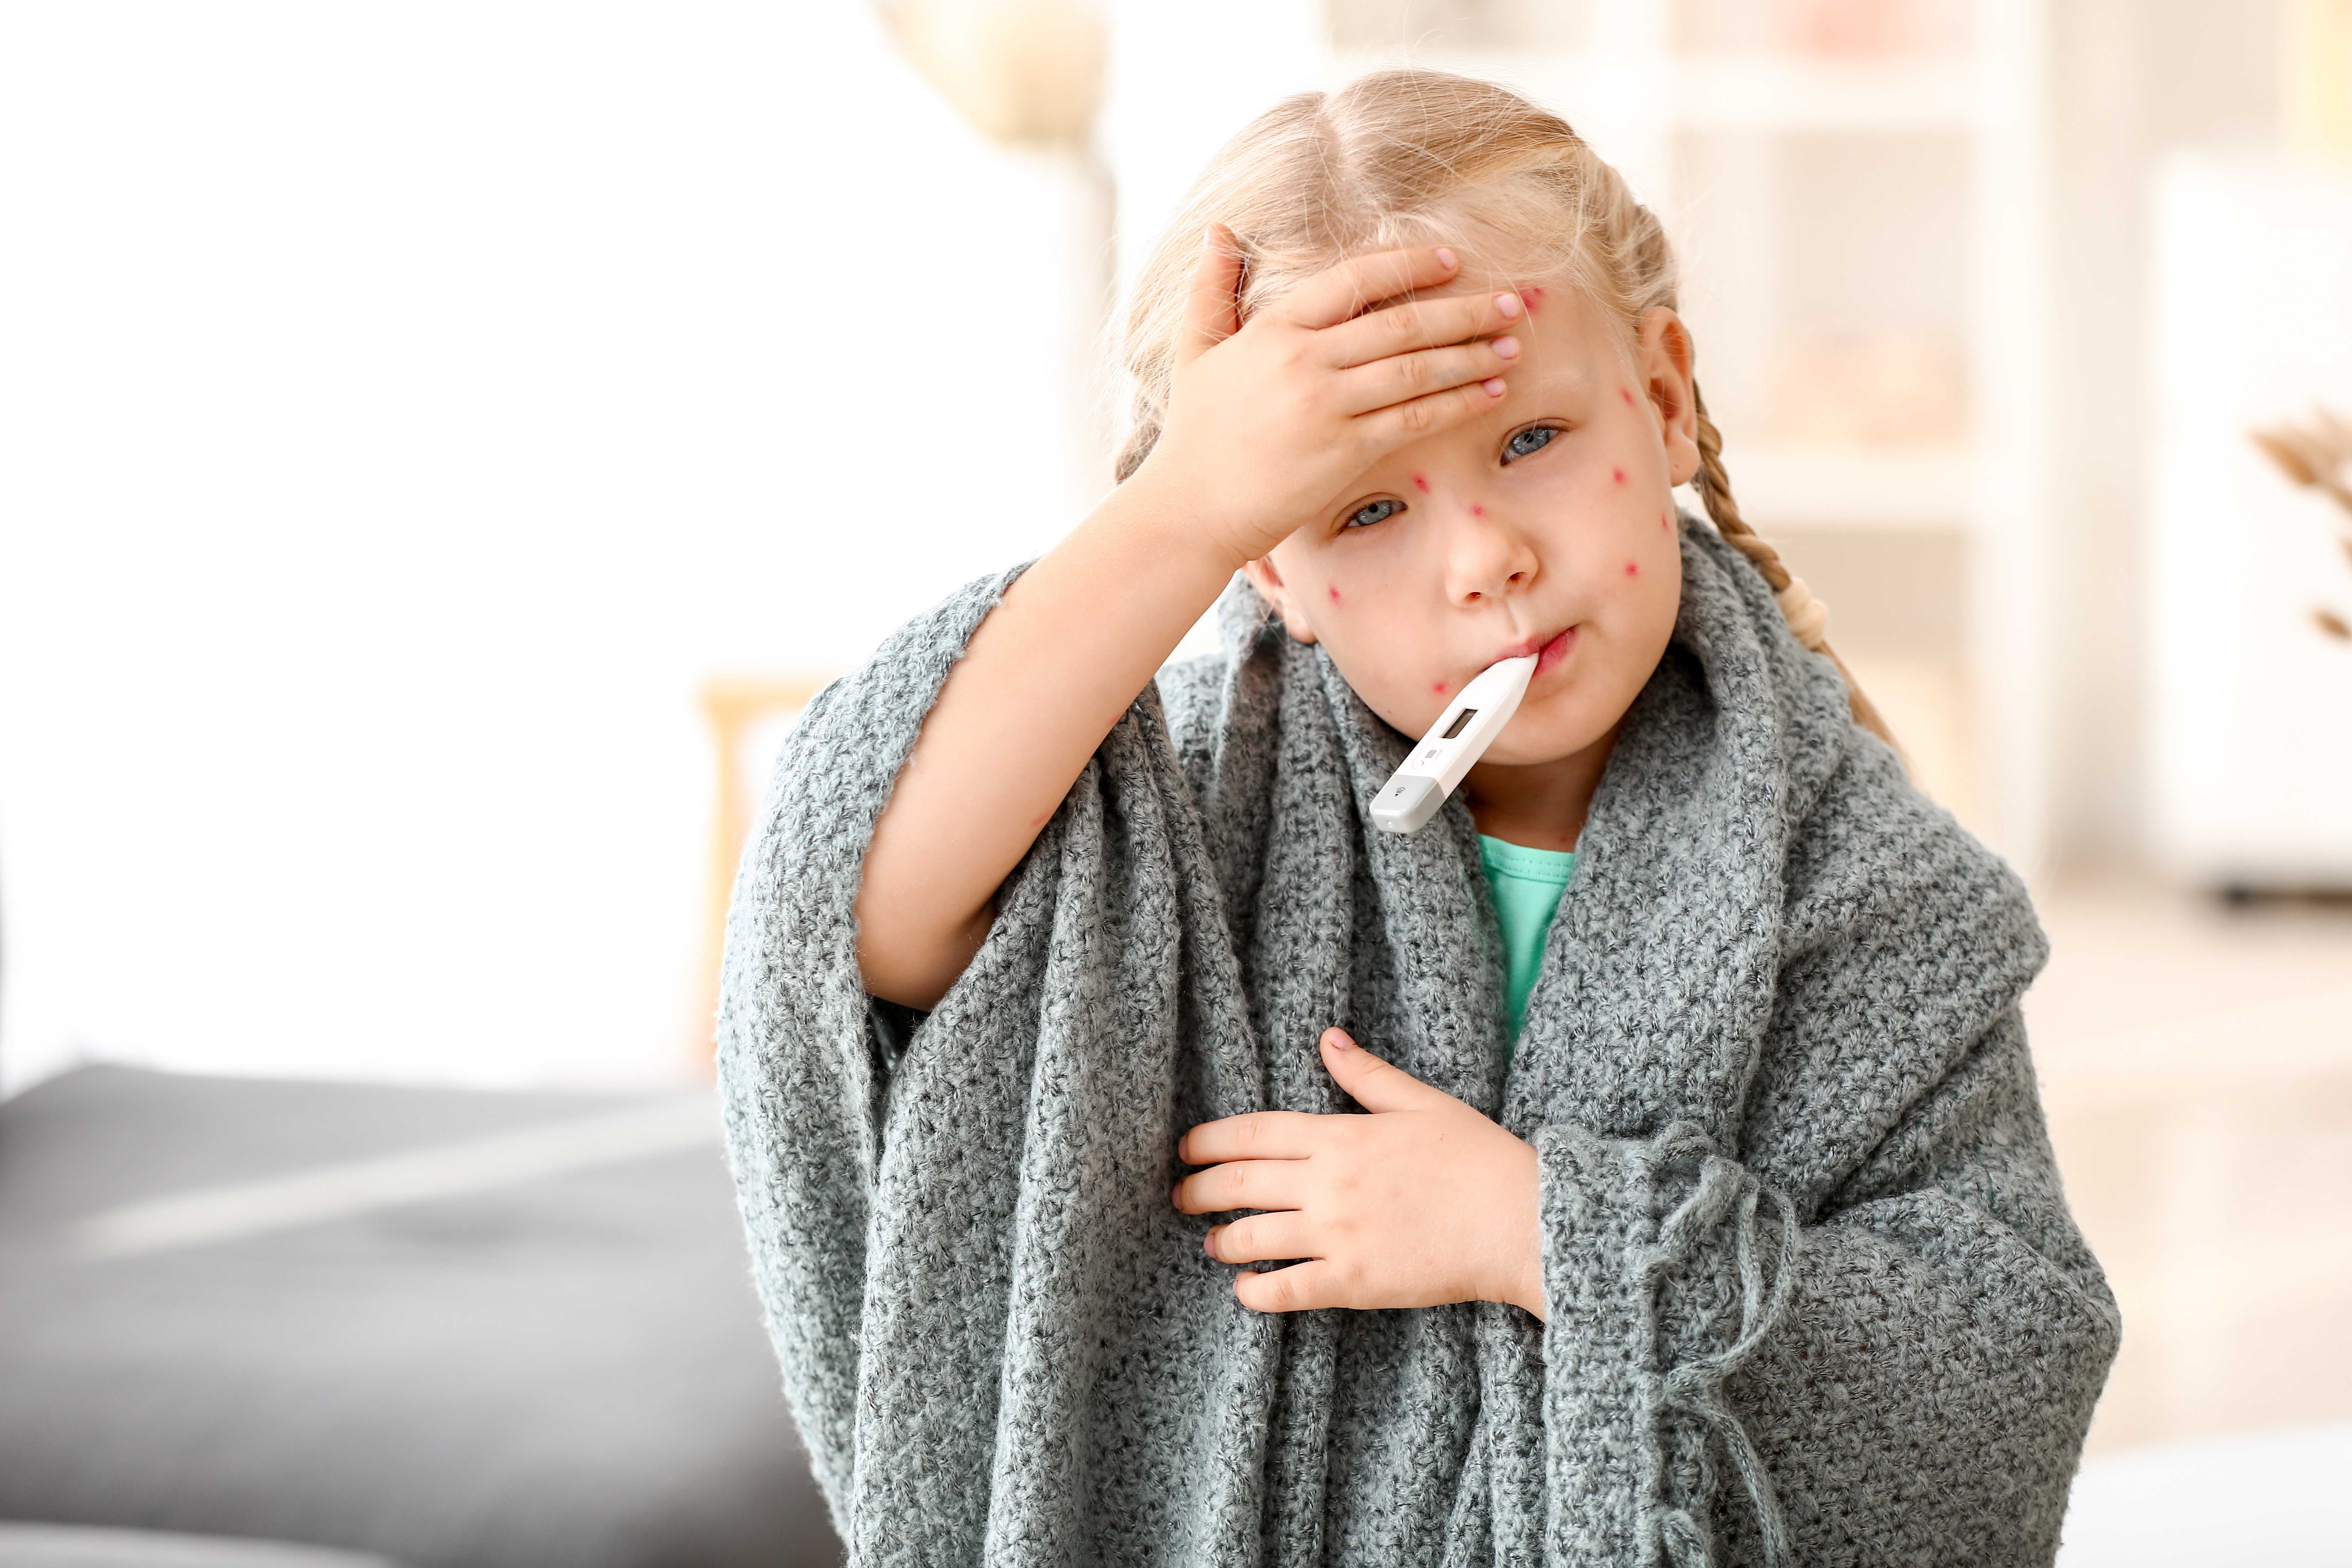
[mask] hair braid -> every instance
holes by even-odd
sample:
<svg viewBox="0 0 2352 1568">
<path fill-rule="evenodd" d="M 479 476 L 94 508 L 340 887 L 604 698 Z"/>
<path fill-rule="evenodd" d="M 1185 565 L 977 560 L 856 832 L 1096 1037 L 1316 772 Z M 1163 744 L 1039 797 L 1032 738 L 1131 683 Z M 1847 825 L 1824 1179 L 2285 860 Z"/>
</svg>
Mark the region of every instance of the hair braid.
<svg viewBox="0 0 2352 1568">
<path fill-rule="evenodd" d="M 1704 398 L 1694 382 L 1693 395 L 1700 466 L 1692 481 L 1717 533 L 1750 561 L 1774 592 L 1791 630 L 1808 648 L 1829 656 L 1844 681 L 1853 719 L 1893 747 L 1908 770 L 1908 761 L 1885 721 L 1826 638 L 1827 611 L 1787 569 L 1773 546 L 1746 523 L 1734 499 L 1721 458 L 1721 436 L 1706 411 Z"/>
</svg>

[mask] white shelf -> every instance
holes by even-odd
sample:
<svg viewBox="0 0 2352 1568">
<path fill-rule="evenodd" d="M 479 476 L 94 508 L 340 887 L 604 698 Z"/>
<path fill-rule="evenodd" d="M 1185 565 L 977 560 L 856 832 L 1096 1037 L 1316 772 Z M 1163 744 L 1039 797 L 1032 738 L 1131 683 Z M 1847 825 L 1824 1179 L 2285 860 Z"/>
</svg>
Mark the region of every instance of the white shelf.
<svg viewBox="0 0 2352 1568">
<path fill-rule="evenodd" d="M 1676 57 L 1663 72 L 1650 60 L 1591 52 L 1495 49 L 1343 51 L 1335 56 L 1335 77 L 1343 81 L 1369 70 L 1414 65 L 1499 82 L 1573 117 L 1581 105 L 1618 99 L 1631 72 L 1654 77 L 1663 95 L 1654 112 L 1668 129 L 1713 132 L 1741 131 L 1967 132 L 1981 128 L 1990 113 L 1972 68 L 1966 62 L 1869 62 L 1820 61 L 1765 55 L 1695 55 Z"/>
<path fill-rule="evenodd" d="M 1774 527 L 1810 526 L 1902 531 L 1969 530 L 1976 509 L 1976 459 L 1969 448 L 1885 451 L 1832 447 L 1727 447 L 1723 461 L 1743 516 L 1769 537 Z"/>
</svg>

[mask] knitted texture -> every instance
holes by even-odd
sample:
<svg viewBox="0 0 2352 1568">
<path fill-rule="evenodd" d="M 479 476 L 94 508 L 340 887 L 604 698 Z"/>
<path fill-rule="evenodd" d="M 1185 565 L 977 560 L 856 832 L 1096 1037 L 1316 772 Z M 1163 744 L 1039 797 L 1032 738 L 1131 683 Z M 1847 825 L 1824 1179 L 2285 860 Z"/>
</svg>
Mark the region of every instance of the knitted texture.
<svg viewBox="0 0 2352 1568">
<path fill-rule="evenodd" d="M 1412 745 L 1361 702 L 1320 647 L 1292 641 L 1241 577 L 1219 604 L 1223 652 L 1169 666 L 1118 721 L 999 894 L 994 925 L 963 975 L 927 1016 L 873 1002 L 861 989 L 852 909 L 873 826 L 948 672 L 1020 565 L 960 589 L 820 694 L 790 737 L 734 890 L 719 1026 L 728 1142 L 767 1323 L 820 1481 L 856 1563 L 1411 1564 L 2048 1563 L 2092 1407 L 2118 1342 L 2116 1304 L 2063 1205 L 2017 1005 L 2048 950 L 2020 881 L 1906 779 L 1890 749 L 1853 723 L 1832 662 L 1801 648 L 1758 571 L 1704 523 L 1682 518 L 1682 604 L 1672 644 L 1631 710 L 1595 796 L 1507 1071 L 1498 935 L 1469 813 L 1457 796 L 1417 835 L 1378 832 L 1368 806 Z M 1242 1308 L 1200 1240 L 1210 1220 L 1171 1207 L 1178 1136 L 1197 1122 L 1260 1109 L 1345 1112 L 1316 1046 L 1328 1025 L 1496 1119 L 1537 1148 L 1547 1321 L 1501 1303 L 1267 1316 Z"/>
</svg>

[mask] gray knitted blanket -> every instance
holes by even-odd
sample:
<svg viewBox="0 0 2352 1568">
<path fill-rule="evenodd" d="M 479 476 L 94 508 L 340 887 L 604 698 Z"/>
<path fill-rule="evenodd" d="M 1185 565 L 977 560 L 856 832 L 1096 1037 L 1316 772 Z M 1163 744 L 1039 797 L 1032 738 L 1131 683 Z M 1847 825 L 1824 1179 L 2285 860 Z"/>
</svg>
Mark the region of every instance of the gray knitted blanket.
<svg viewBox="0 0 2352 1568">
<path fill-rule="evenodd" d="M 950 668 L 1020 566 L 976 581 L 908 624 L 818 697 L 791 737 L 736 887 L 719 1026 L 728 1141 L 767 1321 L 817 1474 L 856 1563 L 1351 1564 L 2049 1562 L 2090 1413 L 2118 1342 L 2116 1307 L 2063 1202 L 2017 1005 L 2047 945 L 2012 871 L 1907 784 L 1891 751 L 1851 721 L 1835 670 L 1790 637 L 1767 585 L 1706 524 L 1682 519 L 1685 591 L 1674 642 L 1632 710 L 1591 808 L 1507 1071 L 1498 931 L 1460 799 L 1412 837 L 1374 830 L 1368 805 L 1411 745 L 1362 704 L 1319 647 L 1294 643 L 1240 577 L 1219 605 L 1224 652 L 1169 666 L 1114 727 L 1000 895 L 995 926 L 964 975 L 927 1016 L 868 999 L 855 958 L 852 905 L 873 826 Z M 1527 1138 L 1538 1152 L 1547 1321 L 1496 1302 L 1371 1312 L 1252 1313 L 1169 1197 L 1183 1130 L 1254 1109 L 1345 1111 L 1315 1043 L 1330 1024 Z"/>
</svg>

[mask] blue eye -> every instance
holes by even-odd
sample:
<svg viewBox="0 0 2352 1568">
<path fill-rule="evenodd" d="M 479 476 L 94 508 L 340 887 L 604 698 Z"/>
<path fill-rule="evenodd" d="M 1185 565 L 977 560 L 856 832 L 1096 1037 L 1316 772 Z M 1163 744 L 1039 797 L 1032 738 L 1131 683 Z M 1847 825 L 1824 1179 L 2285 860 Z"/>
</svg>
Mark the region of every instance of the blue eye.
<svg viewBox="0 0 2352 1568">
<path fill-rule="evenodd" d="M 1538 426 L 1517 432 L 1508 438 L 1504 448 L 1503 461 L 1507 463 L 1516 458 L 1530 455 L 1545 447 L 1560 432 L 1553 426 Z"/>
<path fill-rule="evenodd" d="M 1349 515 L 1344 527 L 1371 526 L 1403 510 L 1403 503 L 1392 499 L 1382 499 L 1367 504 Z"/>
</svg>

